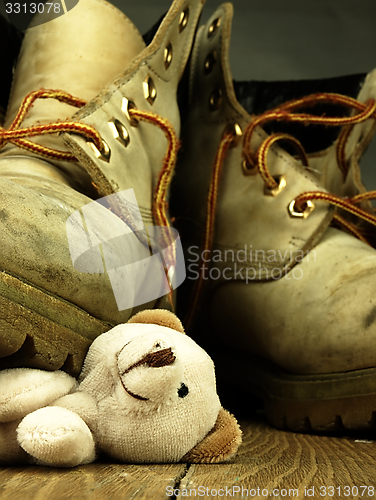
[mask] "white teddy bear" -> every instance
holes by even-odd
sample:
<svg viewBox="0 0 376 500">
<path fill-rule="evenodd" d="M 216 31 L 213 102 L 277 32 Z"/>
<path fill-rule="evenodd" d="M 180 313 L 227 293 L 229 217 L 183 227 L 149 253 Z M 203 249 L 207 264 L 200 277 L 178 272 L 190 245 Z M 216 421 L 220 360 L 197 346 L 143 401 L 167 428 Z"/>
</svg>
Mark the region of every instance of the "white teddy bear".
<svg viewBox="0 0 376 500">
<path fill-rule="evenodd" d="M 222 408 L 216 392 L 214 368 L 211 358 L 192 339 L 185 335 L 182 325 L 175 315 L 166 310 L 151 310 L 138 313 L 126 324 L 120 325 L 101 335 L 91 345 L 78 381 L 62 371 L 50 372 L 27 368 L 15 368 L 0 372 L 0 462 L 4 464 L 27 463 L 64 467 L 90 463 L 102 452 L 119 461 L 130 463 L 203 462 L 219 462 L 234 456 L 241 441 L 241 431 L 234 417 Z"/>
</svg>

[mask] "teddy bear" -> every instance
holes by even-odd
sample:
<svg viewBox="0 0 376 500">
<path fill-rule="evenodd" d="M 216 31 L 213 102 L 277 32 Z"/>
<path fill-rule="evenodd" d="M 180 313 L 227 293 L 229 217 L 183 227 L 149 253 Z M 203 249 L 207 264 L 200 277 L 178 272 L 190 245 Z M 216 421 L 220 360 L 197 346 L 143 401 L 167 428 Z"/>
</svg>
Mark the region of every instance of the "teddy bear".
<svg viewBox="0 0 376 500">
<path fill-rule="evenodd" d="M 173 462 L 216 463 L 227 460 L 235 454 L 241 442 L 241 430 L 234 416 L 222 408 L 216 389 L 214 366 L 208 354 L 185 334 L 181 321 L 168 310 L 145 310 L 136 314 L 125 324 L 119 325 L 96 338 L 90 347 L 78 380 L 63 371 L 51 372 L 29 368 L 14 368 L 0 372 L 0 464 L 30 463 L 58 467 L 72 467 L 93 462 L 101 452 L 113 459 L 125 463 L 169 463 Z"/>
</svg>

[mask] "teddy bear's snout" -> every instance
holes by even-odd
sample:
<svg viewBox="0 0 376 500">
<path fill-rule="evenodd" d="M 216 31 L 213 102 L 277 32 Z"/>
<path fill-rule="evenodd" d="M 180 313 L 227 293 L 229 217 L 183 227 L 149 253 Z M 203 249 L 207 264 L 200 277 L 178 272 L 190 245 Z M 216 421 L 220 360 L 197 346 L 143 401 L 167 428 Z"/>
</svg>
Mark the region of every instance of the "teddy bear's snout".
<svg viewBox="0 0 376 500">
<path fill-rule="evenodd" d="M 135 401 L 144 401 L 151 405 L 169 404 L 172 402 L 185 397 L 189 392 L 187 386 L 182 383 L 183 373 L 183 368 L 175 353 L 175 349 L 164 339 L 154 339 L 154 342 L 150 343 L 150 338 L 145 337 L 145 342 L 140 342 L 141 338 L 132 346 L 132 342 L 125 345 L 119 353 L 117 357 L 117 362 L 121 384 L 126 393 Z M 134 357 L 131 363 L 129 357 Z"/>
</svg>

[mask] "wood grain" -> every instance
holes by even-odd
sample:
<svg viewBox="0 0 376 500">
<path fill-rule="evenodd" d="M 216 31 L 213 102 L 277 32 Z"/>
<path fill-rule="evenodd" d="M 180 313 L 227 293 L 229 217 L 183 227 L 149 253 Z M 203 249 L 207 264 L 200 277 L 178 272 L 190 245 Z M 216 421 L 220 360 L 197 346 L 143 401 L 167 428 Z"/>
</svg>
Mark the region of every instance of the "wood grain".
<svg viewBox="0 0 376 500">
<path fill-rule="evenodd" d="M 104 499 L 119 500 L 135 499 L 139 500 L 146 499 L 166 499 L 166 487 L 172 486 L 185 474 L 187 466 L 183 464 L 163 465 L 128 465 L 96 463 L 67 470 L 33 466 L 29 467 L 5 468 L 0 469 L 0 500 L 65 500 L 69 499 L 80 500 L 100 500 Z"/>
<path fill-rule="evenodd" d="M 170 465 L 125 465 L 101 462 L 70 469 L 59 469 L 43 467 L 12 467 L 0 469 L 0 500 L 29 500 L 97 500 L 108 499 L 112 500 L 186 498 L 282 498 L 372 499 L 376 500 L 376 442 L 370 438 L 333 437 L 297 434 L 277 430 L 271 427 L 261 418 L 242 423 L 244 441 L 236 457 L 230 462 L 223 464 L 199 465 L 174 464 Z"/>
<path fill-rule="evenodd" d="M 242 424 L 244 442 L 236 458 L 226 465 L 191 465 L 186 475 L 180 483 L 180 489 L 197 489 L 201 486 L 215 498 L 220 498 L 223 491 L 219 491 L 220 488 L 237 493 L 240 499 L 243 487 L 244 498 L 264 498 L 309 498 L 312 492 L 311 498 L 376 498 L 376 442 L 369 439 L 343 438 L 297 434 L 275 430 L 263 421 L 251 423 L 247 422 Z"/>
</svg>

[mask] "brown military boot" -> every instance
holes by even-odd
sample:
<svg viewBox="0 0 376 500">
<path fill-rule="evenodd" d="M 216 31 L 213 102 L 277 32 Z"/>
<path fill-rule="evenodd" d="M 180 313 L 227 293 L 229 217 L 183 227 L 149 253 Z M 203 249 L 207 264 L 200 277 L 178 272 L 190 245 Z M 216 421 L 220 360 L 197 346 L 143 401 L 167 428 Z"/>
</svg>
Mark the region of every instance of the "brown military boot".
<svg viewBox="0 0 376 500">
<path fill-rule="evenodd" d="M 144 225 L 170 226 L 167 211 L 167 193 L 176 157 L 180 124 L 180 117 L 176 98 L 177 88 L 187 61 L 203 2 L 199 0 L 174 0 L 148 47 L 130 20 L 111 4 L 101 0 L 80 0 L 76 7 L 58 18 L 38 17 L 25 36 L 16 69 L 4 127 L 0 132 L 0 220 L 2 236 L 0 264 L 0 367 L 29 366 L 50 369 L 62 368 L 73 374 L 78 373 L 89 344 L 97 335 L 122 322 L 140 309 L 167 306 L 172 299 L 166 275 L 173 282 L 175 252 L 167 256 L 165 265 L 156 263 L 163 272 L 157 294 L 153 263 L 158 260 L 157 249 L 167 246 L 169 234 L 145 229 Z M 125 264 L 133 266 L 129 275 L 123 269 Z"/>
<path fill-rule="evenodd" d="M 332 227 L 338 198 L 327 191 L 306 165 L 307 158 L 298 141 L 286 133 L 269 135 L 261 128 L 258 118 L 250 116 L 236 99 L 230 71 L 228 54 L 232 13 L 231 4 L 223 4 L 211 17 L 207 24 L 199 29 L 193 50 L 189 72 L 189 93 L 182 111 L 182 146 L 173 187 L 172 211 L 185 248 L 187 277 L 179 304 L 190 304 L 186 311 L 190 332 L 217 360 L 217 371 L 228 383 L 230 390 L 240 389 L 244 399 L 247 391 L 260 396 L 264 401 L 267 415 L 275 426 L 299 431 L 325 431 L 349 429 L 369 429 L 375 427 L 376 395 L 376 301 L 373 296 L 376 283 L 376 254 L 374 249 L 346 232 Z M 359 209 L 354 212 L 376 224 L 375 217 Z M 282 141 L 292 146 L 293 156 L 277 145 Z M 349 209 L 351 204 L 344 202 L 344 208 Z"/>
</svg>

